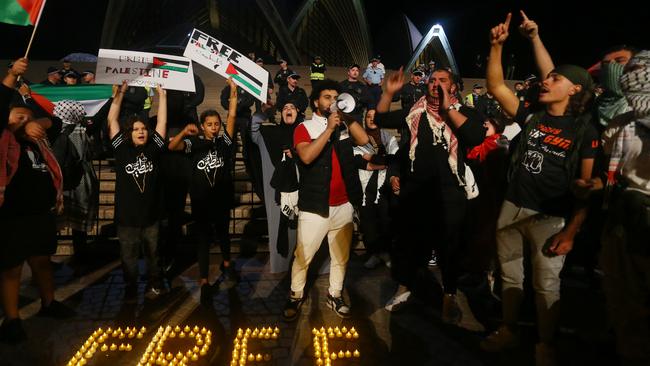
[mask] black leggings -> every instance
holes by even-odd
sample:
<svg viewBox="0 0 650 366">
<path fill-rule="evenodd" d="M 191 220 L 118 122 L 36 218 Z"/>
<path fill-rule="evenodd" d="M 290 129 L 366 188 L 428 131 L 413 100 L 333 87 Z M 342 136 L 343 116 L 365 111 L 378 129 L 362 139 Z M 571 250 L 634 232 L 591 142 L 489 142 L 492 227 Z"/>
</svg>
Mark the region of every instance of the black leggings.
<svg viewBox="0 0 650 366">
<path fill-rule="evenodd" d="M 206 215 L 201 215 L 202 218 L 196 221 L 197 229 L 197 253 L 200 275 L 201 278 L 208 278 L 209 268 L 210 247 L 214 237 L 212 232 L 216 232 L 216 237 L 220 244 L 222 256 L 224 261 L 230 261 L 230 237 L 229 233 L 230 213 L 230 209 L 226 208 L 219 208 L 217 215 L 210 220 L 205 220 Z"/>
<path fill-rule="evenodd" d="M 425 268 L 431 256 L 432 248 L 436 251 L 442 276 L 444 292 L 448 294 L 455 294 L 457 289 L 457 282 L 461 250 L 461 240 L 466 211 L 467 201 L 462 187 L 443 187 L 439 189 L 427 188 L 409 191 L 403 187 L 397 219 L 398 227 L 401 234 L 392 254 L 393 259 L 392 273 L 395 280 L 413 291 L 417 283 L 418 271 Z"/>
</svg>

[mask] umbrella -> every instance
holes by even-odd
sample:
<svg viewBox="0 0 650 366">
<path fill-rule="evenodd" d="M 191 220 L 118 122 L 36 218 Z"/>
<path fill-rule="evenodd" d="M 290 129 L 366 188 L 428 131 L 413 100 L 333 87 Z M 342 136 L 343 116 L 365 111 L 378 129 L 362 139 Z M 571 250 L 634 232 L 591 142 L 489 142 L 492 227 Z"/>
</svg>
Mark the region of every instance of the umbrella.
<svg viewBox="0 0 650 366">
<path fill-rule="evenodd" d="M 97 56 L 92 54 L 86 53 L 72 53 L 68 55 L 61 59 L 61 61 L 66 60 L 68 60 L 72 62 L 97 62 Z"/>
</svg>

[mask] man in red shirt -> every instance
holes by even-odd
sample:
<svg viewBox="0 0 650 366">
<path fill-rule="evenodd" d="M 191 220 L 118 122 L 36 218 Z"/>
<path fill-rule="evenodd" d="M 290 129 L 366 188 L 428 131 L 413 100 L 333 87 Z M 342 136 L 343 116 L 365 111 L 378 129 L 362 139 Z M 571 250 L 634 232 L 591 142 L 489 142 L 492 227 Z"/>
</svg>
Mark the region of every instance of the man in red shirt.
<svg viewBox="0 0 650 366">
<path fill-rule="evenodd" d="M 308 267 L 323 240 L 327 235 L 331 259 L 330 268 L 330 283 L 327 299 L 328 306 L 342 318 L 350 317 L 350 308 L 345 302 L 342 295 L 343 284 L 353 231 L 353 205 L 358 205 L 361 201 L 362 193 L 358 175 L 353 160 L 352 144 L 365 145 L 368 141 L 368 137 L 361 125 L 355 122 L 342 123 L 340 112 L 331 112 L 330 106 L 335 103 L 339 93 L 339 84 L 331 80 L 324 80 L 314 88 L 310 97 L 311 108 L 314 112 L 311 120 L 301 123 L 294 132 L 294 144 L 300 176 L 298 207 L 299 211 L 295 257 L 292 268 L 291 293 L 283 312 L 284 319 L 288 321 L 294 320 L 304 299 L 303 291 L 305 286 Z"/>
</svg>

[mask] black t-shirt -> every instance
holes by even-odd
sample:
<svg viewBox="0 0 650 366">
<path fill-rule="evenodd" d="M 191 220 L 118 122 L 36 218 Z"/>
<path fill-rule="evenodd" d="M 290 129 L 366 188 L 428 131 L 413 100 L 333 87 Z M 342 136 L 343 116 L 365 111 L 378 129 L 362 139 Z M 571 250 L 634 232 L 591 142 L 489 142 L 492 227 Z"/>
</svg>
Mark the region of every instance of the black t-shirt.
<svg viewBox="0 0 650 366">
<path fill-rule="evenodd" d="M 192 175 L 190 183 L 190 193 L 194 200 L 198 199 L 211 197 L 217 191 L 222 191 L 232 182 L 231 169 L 232 157 L 234 146 L 230 137 L 225 130 L 223 134 L 211 140 L 206 139 L 204 136 L 193 136 L 184 140 L 186 146 L 185 152 L 190 155 L 192 162 Z"/>
<path fill-rule="evenodd" d="M 31 142 L 21 141 L 19 164 L 18 169 L 7 187 L 4 195 L 5 199 L 4 203 L 0 208 L 0 216 L 11 216 L 46 213 L 52 210 L 56 203 L 56 190 L 54 186 L 51 174 L 48 169 L 46 162 L 37 145 Z"/>
<path fill-rule="evenodd" d="M 160 167 L 159 158 L 166 145 L 163 138 L 156 131 L 151 131 L 148 142 L 143 146 L 135 147 L 131 141 L 131 137 L 124 132 L 117 134 L 112 141 L 116 165 L 115 220 L 120 225 L 138 227 L 149 226 L 158 220 L 160 211 L 160 186 L 158 180 Z"/>
<path fill-rule="evenodd" d="M 552 116 L 545 113 L 527 136 L 519 136 L 527 139 L 527 150 L 521 153 L 521 164 L 509 185 L 505 198 L 519 206 L 528 208 L 548 215 L 563 216 L 570 213 L 574 203 L 570 190 L 571 180 L 575 177 L 577 172 L 566 172 L 565 160 L 572 145 L 576 140 L 577 126 L 574 116 Z M 590 125 L 585 129 L 578 160 L 592 158 L 596 156 L 598 145 L 598 134 L 594 127 Z M 521 104 L 514 121 L 521 123 L 530 118 L 531 112 Z"/>
</svg>

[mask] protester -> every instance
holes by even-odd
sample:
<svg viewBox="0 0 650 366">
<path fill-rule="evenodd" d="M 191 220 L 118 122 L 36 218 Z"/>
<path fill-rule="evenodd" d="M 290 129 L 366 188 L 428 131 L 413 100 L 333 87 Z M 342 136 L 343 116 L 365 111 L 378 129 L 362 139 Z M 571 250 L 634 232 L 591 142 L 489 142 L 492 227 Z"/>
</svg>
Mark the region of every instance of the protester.
<svg viewBox="0 0 650 366">
<path fill-rule="evenodd" d="M 167 122 L 167 108 L 166 91 L 158 85 L 157 90 L 159 98 L 158 103 L 157 125 L 151 133 L 149 128 L 142 120 L 141 116 L 136 114 L 127 117 L 122 124 L 119 119 L 122 102 L 129 88 L 125 82 L 120 86 L 115 86 L 113 99 L 108 117 L 109 135 L 114 150 L 116 170 L 115 213 L 122 265 L 126 285 L 125 302 L 132 303 L 137 301 L 138 260 L 141 249 L 144 253 L 147 265 L 148 284 L 144 296 L 153 300 L 165 291 L 158 259 L 158 246 L 160 205 L 159 156 L 164 151 Z"/>
<path fill-rule="evenodd" d="M 434 248 L 438 256 L 443 281 L 442 322 L 459 325 L 462 315 L 457 302 L 457 282 L 461 249 L 461 232 L 466 214 L 467 200 L 478 196 L 478 191 L 471 170 L 465 163 L 464 151 L 482 142 L 485 136 L 482 119 L 470 108 L 462 106 L 455 96 L 458 87 L 452 73 L 446 69 L 433 70 L 429 79 L 427 95 L 419 99 L 410 110 L 389 111 L 392 96 L 404 86 L 404 76 L 401 70 L 388 78 L 385 89 L 377 109 L 376 124 L 383 128 L 401 128 L 406 124 L 409 132 L 401 137 L 406 143 L 400 147 L 397 162 L 389 172 L 391 187 L 400 199 L 398 222 L 400 233 L 398 247 L 393 251 L 392 266 L 393 276 L 400 285 L 386 306 L 387 311 L 395 311 L 402 307 L 419 286 L 417 272 L 426 266 Z"/>
<path fill-rule="evenodd" d="M 330 270 L 330 284 L 327 296 L 327 304 L 339 317 L 350 318 L 350 306 L 345 302 L 342 292 L 353 232 L 353 206 L 357 206 L 361 200 L 361 189 L 358 174 L 353 163 L 352 144 L 363 145 L 368 144 L 368 137 L 362 126 L 354 121 L 349 121 L 347 125 L 342 125 L 342 118 L 340 112 L 331 112 L 330 107 L 335 102 L 340 90 L 337 82 L 328 79 L 320 83 L 312 91 L 310 102 L 314 113 L 311 120 L 301 123 L 294 132 L 294 146 L 298 157 L 299 177 L 299 197 L 297 209 L 299 209 L 297 246 L 291 273 L 291 293 L 283 312 L 283 318 L 288 321 L 294 320 L 299 314 L 299 309 L 305 298 L 304 290 L 308 268 L 323 239 L 327 237 L 331 259 Z"/>
<path fill-rule="evenodd" d="M 0 87 L 0 228 L 3 237 L 0 247 L 0 287 L 4 318 L 0 331 L 0 341 L 14 344 L 26 340 L 26 334 L 19 316 L 19 295 L 23 262 L 27 261 L 32 271 L 32 276 L 38 286 L 42 307 L 37 315 L 62 319 L 74 316 L 73 311 L 54 299 L 54 286 L 53 273 L 49 258 L 56 251 L 57 243 L 56 215 L 63 211 L 62 175 L 61 170 L 47 142 L 46 128 L 50 135 L 55 136 L 61 126 L 52 126 L 52 121 L 48 119 L 34 120 L 34 112 L 22 102 L 12 102 L 13 91 L 19 78 L 27 71 L 28 63 L 26 59 L 17 59 L 4 78 Z"/>
<path fill-rule="evenodd" d="M 535 358 L 538 365 L 555 365 L 555 335 L 560 303 L 560 275 L 566 254 L 572 249 L 574 238 L 586 216 L 586 204 L 572 196 L 570 188 L 575 179 L 590 180 L 598 143 L 597 133 L 590 123 L 589 105 L 592 100 L 593 81 L 585 69 L 572 65 L 555 66 L 539 36 L 537 24 L 522 13 L 520 31 L 532 44 L 536 62 L 543 79 L 538 100 L 545 108 L 536 113 L 526 108 L 505 84 L 501 62 L 503 45 L 508 37 L 511 14 L 507 16 L 506 21 L 493 28 L 490 35 L 491 47 L 487 71 L 488 91 L 493 94 L 506 113 L 522 126 L 519 140 L 514 146 L 508 173 L 509 185 L 498 221 L 497 234 L 497 249 L 503 283 L 502 300 L 503 324 L 480 344 L 483 350 L 500 351 L 516 345 L 518 341 L 517 320 L 523 297 L 525 240 L 530 246 L 539 340 L 535 348 Z"/>
<path fill-rule="evenodd" d="M 262 124 L 269 118 L 264 113 L 257 113 L 253 115 L 251 131 L 253 142 L 259 146 L 263 164 L 265 195 L 265 206 L 269 239 L 270 273 L 279 273 L 288 271 L 292 254 L 296 246 L 297 235 L 295 213 L 283 210 L 282 197 L 298 190 L 296 173 L 295 152 L 292 147 L 295 127 L 302 121 L 299 111 L 294 102 L 289 101 L 282 106 L 280 125 L 268 124 Z"/>
</svg>

